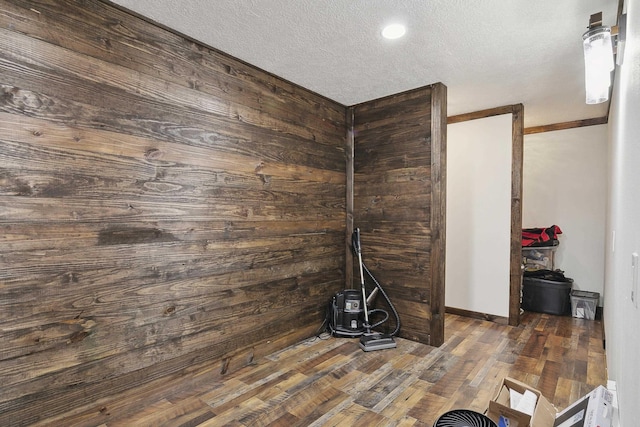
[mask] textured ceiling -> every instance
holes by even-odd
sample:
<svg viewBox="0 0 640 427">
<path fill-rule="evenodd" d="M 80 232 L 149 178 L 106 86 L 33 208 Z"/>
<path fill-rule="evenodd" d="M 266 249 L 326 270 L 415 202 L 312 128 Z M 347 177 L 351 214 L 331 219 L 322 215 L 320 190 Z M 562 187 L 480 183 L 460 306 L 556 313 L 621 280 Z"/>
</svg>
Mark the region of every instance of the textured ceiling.
<svg viewBox="0 0 640 427">
<path fill-rule="evenodd" d="M 581 34 L 586 30 L 590 14 L 602 11 L 605 25 L 614 25 L 618 0 L 267 0 L 114 0 L 115 3 L 210 46 L 348 106 L 436 82 L 443 82 L 448 88 L 448 114 L 452 115 L 521 102 L 525 107 L 525 127 L 606 116 L 608 105 L 589 106 L 584 103 L 584 71 Z M 395 21 L 407 26 L 407 34 L 399 40 L 384 40 L 380 34 L 382 27 Z"/>
</svg>

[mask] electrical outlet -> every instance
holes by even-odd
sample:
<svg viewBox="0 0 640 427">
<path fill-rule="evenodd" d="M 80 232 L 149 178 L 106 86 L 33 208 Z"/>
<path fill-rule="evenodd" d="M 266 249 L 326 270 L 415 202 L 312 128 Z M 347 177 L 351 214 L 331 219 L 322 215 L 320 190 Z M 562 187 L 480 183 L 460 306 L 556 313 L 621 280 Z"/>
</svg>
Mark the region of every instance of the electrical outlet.
<svg viewBox="0 0 640 427">
<path fill-rule="evenodd" d="M 631 296 L 631 300 L 633 304 L 636 309 L 638 308 L 638 268 L 639 270 L 638 261 L 638 253 L 634 252 L 632 255 L 632 279 Z"/>
</svg>

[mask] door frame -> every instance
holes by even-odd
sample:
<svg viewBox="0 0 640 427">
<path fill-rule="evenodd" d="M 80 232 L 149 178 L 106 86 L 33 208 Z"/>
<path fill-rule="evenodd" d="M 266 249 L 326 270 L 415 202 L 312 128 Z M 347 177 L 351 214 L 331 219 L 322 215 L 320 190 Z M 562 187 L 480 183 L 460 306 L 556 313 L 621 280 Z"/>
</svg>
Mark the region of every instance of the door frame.
<svg viewBox="0 0 640 427">
<path fill-rule="evenodd" d="M 515 104 L 447 117 L 447 124 L 451 124 L 505 114 L 512 114 L 512 151 L 511 174 L 511 216 L 510 233 L 509 314 L 508 321 L 509 325 L 516 326 L 520 323 L 520 301 L 522 281 L 522 202 L 523 180 L 523 152 L 524 108 L 523 104 Z"/>
</svg>

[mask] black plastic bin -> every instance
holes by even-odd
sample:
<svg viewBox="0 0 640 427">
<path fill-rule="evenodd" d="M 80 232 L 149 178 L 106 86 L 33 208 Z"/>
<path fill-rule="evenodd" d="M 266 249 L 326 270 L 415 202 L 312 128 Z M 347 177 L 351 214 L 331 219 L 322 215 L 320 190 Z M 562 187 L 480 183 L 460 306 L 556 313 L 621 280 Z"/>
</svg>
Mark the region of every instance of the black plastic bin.
<svg viewBox="0 0 640 427">
<path fill-rule="evenodd" d="M 562 276 L 547 274 L 537 274 L 541 277 L 527 277 L 526 273 L 523 279 L 522 300 L 522 308 L 527 311 L 537 312 L 558 315 L 571 315 L 571 293 L 573 280 Z M 559 280 L 549 280 L 550 276 Z"/>
</svg>

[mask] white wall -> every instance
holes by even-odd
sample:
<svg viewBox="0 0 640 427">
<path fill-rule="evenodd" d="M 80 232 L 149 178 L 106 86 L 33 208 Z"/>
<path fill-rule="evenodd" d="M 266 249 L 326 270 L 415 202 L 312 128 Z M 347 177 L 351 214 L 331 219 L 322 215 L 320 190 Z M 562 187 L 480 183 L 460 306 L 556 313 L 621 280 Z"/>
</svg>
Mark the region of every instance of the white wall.
<svg viewBox="0 0 640 427">
<path fill-rule="evenodd" d="M 524 140 L 523 197 L 523 228 L 559 226 L 564 233 L 559 237 L 560 245 L 556 251 L 554 267 L 565 271 L 565 275 L 574 279 L 574 289 L 593 291 L 603 294 L 604 273 L 605 218 L 607 193 L 607 124 L 537 134 L 525 135 Z"/>
<path fill-rule="evenodd" d="M 512 114 L 498 116 L 447 125 L 447 191 L 445 301 L 446 306 L 482 313 L 508 317 L 509 311 L 510 227 L 511 204 Z"/>
<path fill-rule="evenodd" d="M 631 254 L 640 251 L 640 3 L 627 1 L 627 37 L 623 65 L 617 69 L 609 122 L 610 141 L 609 162 L 609 200 L 607 214 L 607 244 L 606 248 L 604 317 L 608 371 L 609 377 L 617 382 L 617 390 L 620 412 L 620 425 L 624 427 L 638 426 L 640 417 L 640 308 L 635 308 L 630 298 L 632 281 Z"/>
</svg>

